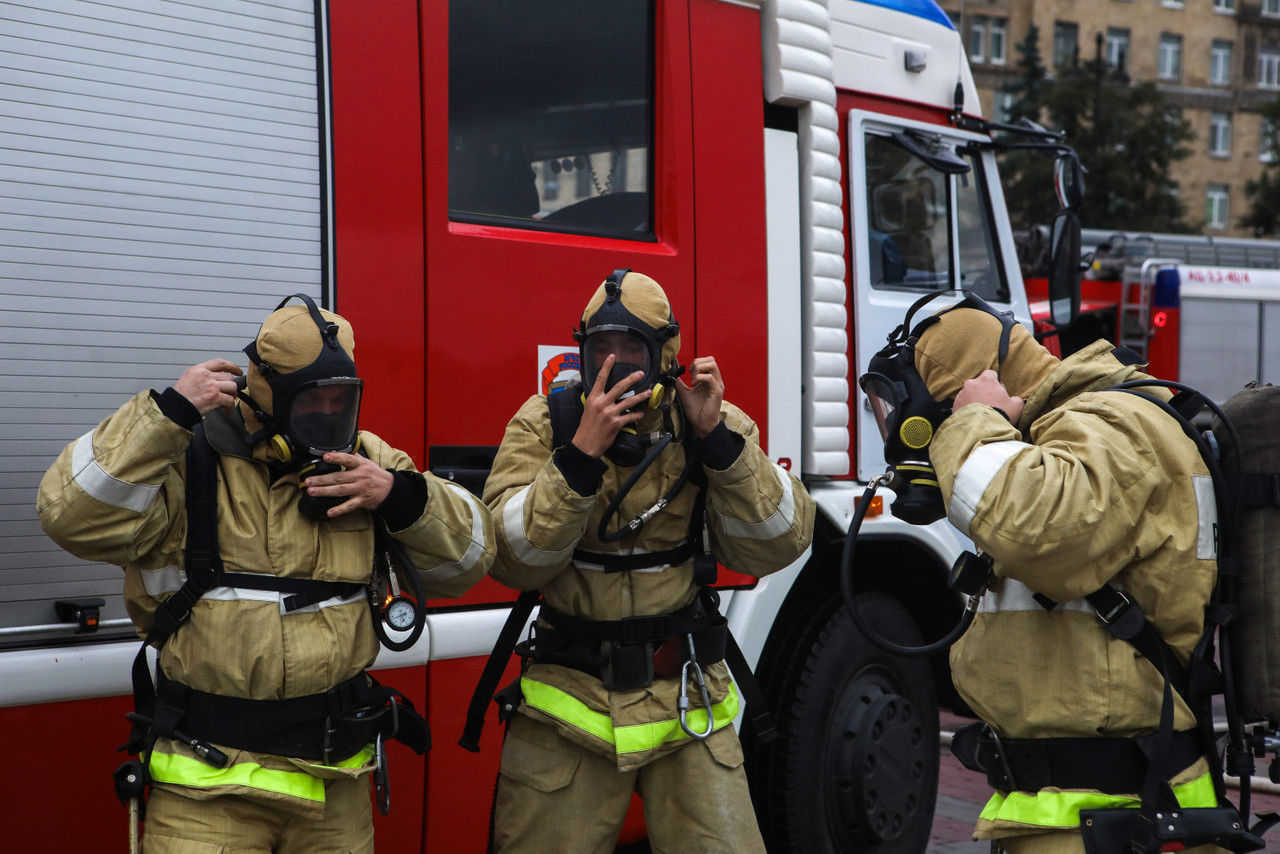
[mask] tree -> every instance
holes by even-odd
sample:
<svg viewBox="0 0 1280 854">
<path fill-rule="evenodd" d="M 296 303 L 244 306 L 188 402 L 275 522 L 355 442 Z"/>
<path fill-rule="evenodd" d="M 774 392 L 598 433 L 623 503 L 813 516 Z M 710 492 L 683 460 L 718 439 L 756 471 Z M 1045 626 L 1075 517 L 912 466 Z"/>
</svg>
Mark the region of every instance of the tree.
<svg viewBox="0 0 1280 854">
<path fill-rule="evenodd" d="M 1110 68 L 1102 51 L 1102 38 L 1099 34 L 1094 58 L 1034 85 L 1025 71 L 1022 86 L 1035 94 L 1026 100 L 1024 115 L 1065 133 L 1066 142 L 1075 148 L 1086 170 L 1086 195 L 1078 210 L 1085 227 L 1128 230 L 1181 231 L 1186 229 L 1172 171 L 1174 164 L 1191 153 L 1186 144 L 1193 136 L 1189 124 L 1151 82 L 1132 84 L 1122 67 Z M 1013 160 L 1010 183 L 1011 215 L 1017 228 L 1046 223 L 1057 209 L 1052 196 L 1051 166 L 1042 154 L 1036 163 L 1025 152 Z"/>
<path fill-rule="evenodd" d="M 1260 177 L 1245 183 L 1245 194 L 1249 201 L 1249 211 L 1240 221 L 1241 226 L 1252 230 L 1256 236 L 1274 236 L 1280 233 L 1280 163 L 1274 155 L 1280 151 L 1280 97 L 1263 106 L 1260 112 L 1262 119 L 1262 135 L 1259 145 L 1259 153 L 1272 152 L 1272 158 L 1264 167 Z"/>
</svg>

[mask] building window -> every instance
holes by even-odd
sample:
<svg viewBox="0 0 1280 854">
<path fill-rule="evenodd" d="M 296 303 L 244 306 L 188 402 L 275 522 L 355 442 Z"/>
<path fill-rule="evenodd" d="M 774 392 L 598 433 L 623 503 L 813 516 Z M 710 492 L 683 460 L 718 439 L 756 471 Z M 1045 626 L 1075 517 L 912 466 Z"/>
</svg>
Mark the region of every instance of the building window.
<svg viewBox="0 0 1280 854">
<path fill-rule="evenodd" d="M 969 29 L 969 38 L 968 51 L 970 60 L 976 62 L 985 61 L 986 32 L 989 19 L 985 16 L 977 15 L 971 17 Z"/>
<path fill-rule="evenodd" d="M 989 50 L 988 59 L 993 64 L 1001 65 L 1005 64 L 1007 55 L 1007 18 L 991 18 L 989 36 Z"/>
<path fill-rule="evenodd" d="M 1213 112 L 1210 117 L 1209 138 L 1209 154 L 1216 157 L 1229 157 L 1231 144 L 1231 117 L 1228 113 Z"/>
<path fill-rule="evenodd" d="M 1230 85 L 1231 78 L 1232 42 L 1223 40 L 1214 40 L 1211 46 L 1209 83 L 1216 85 Z"/>
<path fill-rule="evenodd" d="M 1105 48 L 1106 52 L 1106 61 L 1111 68 L 1122 68 L 1125 64 L 1130 46 L 1130 30 L 1123 28 L 1107 28 Z"/>
<path fill-rule="evenodd" d="M 1229 186 L 1224 184 L 1209 184 L 1206 193 L 1206 224 L 1208 228 L 1223 229 L 1227 227 L 1229 219 Z"/>
<path fill-rule="evenodd" d="M 1262 0 L 1261 11 L 1262 15 L 1272 17 L 1280 17 L 1280 0 Z"/>
<path fill-rule="evenodd" d="M 1078 24 L 1071 22 L 1056 22 L 1054 28 L 1053 63 L 1055 68 L 1063 68 L 1075 64 L 1078 54 Z"/>
<path fill-rule="evenodd" d="M 1258 87 L 1266 89 L 1280 89 L 1280 49 L 1271 48 L 1260 50 L 1258 58 Z"/>
<path fill-rule="evenodd" d="M 1260 122 L 1258 149 L 1259 162 L 1270 163 L 1277 161 L 1276 142 L 1276 127 L 1267 117 L 1261 117 Z"/>
<path fill-rule="evenodd" d="M 1214 0 L 1213 7 L 1216 12 L 1228 14 L 1234 14 L 1235 8 L 1235 0 Z"/>
<path fill-rule="evenodd" d="M 1181 57 L 1183 40 L 1181 35 L 1166 33 L 1162 33 L 1159 41 L 1158 75 L 1162 80 L 1179 80 L 1181 73 Z"/>
</svg>

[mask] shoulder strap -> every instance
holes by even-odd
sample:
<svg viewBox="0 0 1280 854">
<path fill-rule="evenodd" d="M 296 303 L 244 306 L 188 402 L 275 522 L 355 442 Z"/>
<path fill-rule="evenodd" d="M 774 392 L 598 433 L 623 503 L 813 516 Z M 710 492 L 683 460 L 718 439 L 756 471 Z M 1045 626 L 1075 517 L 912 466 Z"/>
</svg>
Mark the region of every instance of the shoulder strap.
<svg viewBox="0 0 1280 854">
<path fill-rule="evenodd" d="M 562 447 L 572 439 L 582 418 L 583 406 L 581 396 L 582 388 L 580 384 L 575 382 L 557 391 L 550 393 L 547 398 L 552 430 L 552 450 Z"/>
</svg>

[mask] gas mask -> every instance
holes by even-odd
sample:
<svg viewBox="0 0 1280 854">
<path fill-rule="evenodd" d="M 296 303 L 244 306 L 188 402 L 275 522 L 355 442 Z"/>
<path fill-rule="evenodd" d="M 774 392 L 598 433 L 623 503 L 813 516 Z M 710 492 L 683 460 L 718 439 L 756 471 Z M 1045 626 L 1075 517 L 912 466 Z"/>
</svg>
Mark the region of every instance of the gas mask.
<svg viewBox="0 0 1280 854">
<path fill-rule="evenodd" d="M 891 505 L 893 515 L 911 524 L 929 524 L 945 517 L 946 512 L 936 474 L 929 458 L 928 448 L 939 426 L 951 412 L 952 400 L 934 401 L 915 366 L 915 346 L 923 332 L 944 314 L 957 308 L 976 308 L 995 317 L 1002 323 L 997 362 L 1002 364 L 1008 351 L 1010 334 L 1016 322 L 1011 315 L 998 312 L 976 295 L 970 294 L 949 309 L 924 319 L 913 328 L 911 323 L 916 311 L 946 291 L 939 291 L 917 300 L 908 310 L 902 323 L 889 334 L 887 344 L 871 358 L 867 372 L 860 377 L 859 384 L 865 394 L 885 445 L 884 455 L 893 477 L 888 486 L 897 496 Z"/>
<path fill-rule="evenodd" d="M 277 458 L 287 467 L 298 472 L 300 483 L 310 476 L 340 471 L 340 466 L 322 461 L 326 452 L 352 453 L 357 447 L 359 409 L 363 383 L 358 377 L 354 361 L 339 340 L 339 325 L 325 318 L 310 297 L 296 293 L 277 305 L 277 311 L 296 296 L 303 301 L 320 341 L 319 355 L 309 364 L 286 373 L 283 365 L 272 366 L 258 351 L 266 336 L 276 334 L 285 337 L 279 326 L 269 331 L 270 316 L 258 338 L 243 349 L 271 390 L 271 411 L 270 415 L 247 394 L 240 395 L 266 429 L 250 438 L 250 442 L 268 440 Z M 315 498 L 304 493 L 298 507 L 305 517 L 316 519 L 326 518 L 326 511 L 345 500 L 337 497 Z"/>
<path fill-rule="evenodd" d="M 631 270 L 625 268 L 614 270 L 603 283 L 604 301 L 583 317 L 573 335 L 579 346 L 582 381 L 581 393 L 593 386 L 609 355 L 615 359 L 605 383 L 606 390 L 639 370 L 644 376 L 629 388 L 620 400 L 652 388 L 648 404 L 650 408 L 661 408 L 667 389 L 685 369 L 677 365 L 662 371 L 663 351 L 679 332 L 679 324 L 672 318 L 665 296 L 654 282 L 653 294 L 633 277 L 624 302 L 623 283 Z M 633 428 L 622 430 L 605 456 L 620 466 L 636 466 L 663 434 L 637 434 Z M 652 325 L 627 307 L 626 301 L 635 302 L 638 311 L 643 306 L 664 316 L 656 325 Z"/>
</svg>

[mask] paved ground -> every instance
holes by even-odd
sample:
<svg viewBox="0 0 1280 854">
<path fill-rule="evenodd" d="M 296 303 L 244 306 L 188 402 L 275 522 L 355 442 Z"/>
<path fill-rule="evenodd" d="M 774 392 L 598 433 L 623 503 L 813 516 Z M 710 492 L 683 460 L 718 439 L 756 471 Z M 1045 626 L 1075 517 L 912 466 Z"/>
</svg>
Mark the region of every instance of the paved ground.
<svg viewBox="0 0 1280 854">
<path fill-rule="evenodd" d="M 939 779 L 938 797 L 928 850 L 929 854 L 985 854 L 991 850 L 989 842 L 975 842 L 970 839 L 970 832 L 977 816 L 990 795 L 990 790 L 983 777 L 964 768 L 951 756 L 948 746 L 943 745 Z M 1259 792 L 1255 789 L 1252 798 L 1251 813 L 1280 811 L 1280 794 Z M 970 721 L 944 715 L 940 726 L 946 731 Z M 1268 835 L 1268 851 L 1280 851 L 1280 828 Z M 1266 775 L 1265 763 L 1259 763 L 1257 773 Z M 1233 802 L 1237 800 L 1237 793 L 1233 790 L 1228 791 Z"/>
</svg>

